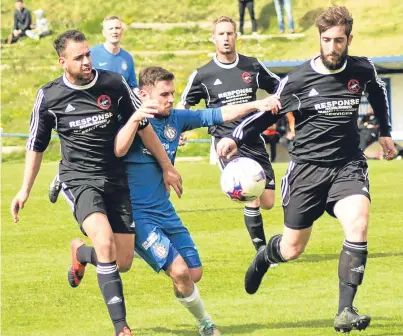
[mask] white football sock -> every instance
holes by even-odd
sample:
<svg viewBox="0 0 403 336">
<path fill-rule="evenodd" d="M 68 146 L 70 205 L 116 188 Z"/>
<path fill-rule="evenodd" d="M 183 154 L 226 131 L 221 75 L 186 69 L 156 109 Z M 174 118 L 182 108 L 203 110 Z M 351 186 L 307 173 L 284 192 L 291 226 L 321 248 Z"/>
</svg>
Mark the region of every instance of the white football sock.
<svg viewBox="0 0 403 336">
<path fill-rule="evenodd" d="M 206 311 L 205 310 L 204 305 L 200 297 L 200 295 L 197 287 L 195 283 L 194 286 L 194 290 L 192 294 L 188 297 L 184 298 L 177 298 L 180 303 L 199 321 L 205 320 L 210 318 Z"/>
</svg>

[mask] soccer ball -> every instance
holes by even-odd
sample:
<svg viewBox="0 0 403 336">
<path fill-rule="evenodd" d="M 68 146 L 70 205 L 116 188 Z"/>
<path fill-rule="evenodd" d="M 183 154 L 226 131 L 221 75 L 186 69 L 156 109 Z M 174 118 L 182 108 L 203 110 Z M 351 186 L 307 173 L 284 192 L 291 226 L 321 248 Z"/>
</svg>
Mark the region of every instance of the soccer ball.
<svg viewBox="0 0 403 336">
<path fill-rule="evenodd" d="M 221 187 L 223 191 L 231 200 L 243 202 L 249 202 L 258 198 L 264 191 L 266 180 L 265 174 L 263 169 L 259 163 L 251 159 L 241 157 L 243 158 L 237 158 L 228 163 L 221 175 Z"/>
</svg>

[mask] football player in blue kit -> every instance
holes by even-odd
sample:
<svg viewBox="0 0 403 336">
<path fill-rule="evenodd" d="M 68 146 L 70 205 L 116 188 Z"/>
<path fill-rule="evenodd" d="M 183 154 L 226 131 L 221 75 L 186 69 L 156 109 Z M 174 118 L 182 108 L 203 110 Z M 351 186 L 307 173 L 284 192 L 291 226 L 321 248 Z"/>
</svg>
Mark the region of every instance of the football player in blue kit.
<svg viewBox="0 0 403 336">
<path fill-rule="evenodd" d="M 211 318 L 206 311 L 195 284 L 202 278 L 202 266 L 198 252 L 188 230 L 178 216 L 169 198 L 169 193 L 163 181 L 163 173 L 158 163 L 144 146 L 140 138 L 136 136 L 131 147 L 128 146 L 117 155 L 125 155 L 125 160 L 135 225 L 135 251 L 157 272 L 163 270 L 173 281 L 175 295 L 180 303 L 198 320 L 199 335 L 221 335 Z M 272 97 L 238 105 L 194 111 L 183 109 L 173 109 L 174 97 L 174 75 L 163 68 L 157 67 L 150 67 L 142 70 L 139 76 L 139 97 L 144 102 L 151 99 L 158 102 L 158 113 L 154 118 L 149 120 L 162 143 L 170 159 L 174 163 L 175 158 L 181 133 L 188 130 L 219 124 L 239 118 L 258 110 L 266 111 L 279 108 L 278 98 Z"/>
</svg>

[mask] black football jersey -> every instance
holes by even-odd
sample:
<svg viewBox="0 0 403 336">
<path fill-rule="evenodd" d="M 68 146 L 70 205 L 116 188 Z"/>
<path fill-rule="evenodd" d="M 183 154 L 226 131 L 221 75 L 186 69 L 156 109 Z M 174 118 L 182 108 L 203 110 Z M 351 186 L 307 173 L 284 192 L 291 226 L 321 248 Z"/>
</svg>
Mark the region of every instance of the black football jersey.
<svg viewBox="0 0 403 336">
<path fill-rule="evenodd" d="M 268 70 L 260 61 L 255 58 L 237 54 L 235 62 L 228 64 L 221 63 L 215 56 L 210 62 L 193 72 L 189 78 L 187 85 L 181 97 L 181 104 L 193 106 L 199 103 L 202 99 L 205 101 L 206 107 L 211 108 L 250 102 L 256 100 L 256 93 L 259 88 L 264 90 L 272 94 L 279 82 L 279 77 Z M 214 136 L 220 138 L 230 135 L 233 130 L 243 119 L 237 121 L 225 123 L 221 125 L 209 127 L 209 134 Z"/>
<path fill-rule="evenodd" d="M 329 165 L 340 162 L 344 162 L 362 153 L 359 147 L 358 110 L 363 94 L 367 95 L 369 101 L 379 122 L 381 136 L 390 136 L 389 109 L 386 89 L 384 83 L 378 76 L 374 65 L 370 59 L 363 57 L 356 57 L 348 56 L 346 62 L 339 70 L 323 73 L 317 68 L 313 59 L 292 70 L 287 76 L 282 79 L 276 92 L 282 105 L 280 116 L 274 116 L 270 113 L 259 113 L 246 119 L 232 134 L 235 140 L 241 142 L 253 141 L 254 134 L 259 133 L 275 122 L 284 113 L 293 112 L 295 119 L 295 129 L 296 135 L 291 153 L 292 160 L 299 163 L 306 162 Z"/>
<path fill-rule="evenodd" d="M 47 147 L 50 141 L 52 128 L 56 130 L 60 138 L 62 159 L 60 165 L 60 173 L 76 172 L 96 176 L 107 176 L 123 172 L 122 162 L 114 155 L 114 139 L 121 125 L 125 123 L 141 104 L 122 76 L 112 72 L 94 69 L 94 78 L 89 84 L 82 86 L 77 86 L 70 83 L 65 76 L 48 83 L 39 89 L 33 109 L 30 125 L 30 136 L 27 143 L 27 149 L 42 153 Z M 140 129 L 146 126 L 147 122 L 145 120 Z"/>
</svg>

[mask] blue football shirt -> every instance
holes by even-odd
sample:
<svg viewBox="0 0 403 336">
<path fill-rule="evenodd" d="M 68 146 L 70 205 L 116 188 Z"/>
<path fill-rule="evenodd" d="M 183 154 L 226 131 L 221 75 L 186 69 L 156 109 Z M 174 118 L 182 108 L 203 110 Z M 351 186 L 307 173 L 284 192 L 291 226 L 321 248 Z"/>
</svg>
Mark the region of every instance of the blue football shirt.
<svg viewBox="0 0 403 336">
<path fill-rule="evenodd" d="M 172 204 L 169 199 L 169 194 L 165 188 L 162 170 L 154 156 L 146 149 L 139 136 L 136 136 L 134 141 L 128 153 L 124 158 L 129 185 L 134 220 L 146 218 L 157 215 L 162 219 L 173 219 L 178 218 Z M 223 123 L 221 108 L 192 111 L 194 110 L 185 110 L 173 109 L 170 116 L 166 117 L 149 119 L 151 124 L 163 145 L 172 163 L 174 163 L 179 142 L 180 134 L 185 131 L 197 128 L 216 125 Z"/>
<path fill-rule="evenodd" d="M 100 44 L 90 48 L 92 61 L 92 66 L 97 69 L 107 70 L 121 74 L 125 79 L 131 88 L 137 88 L 138 86 L 136 78 L 134 61 L 132 56 L 128 52 L 121 48 L 118 54 L 113 54 L 106 50 L 104 44 Z"/>
</svg>

